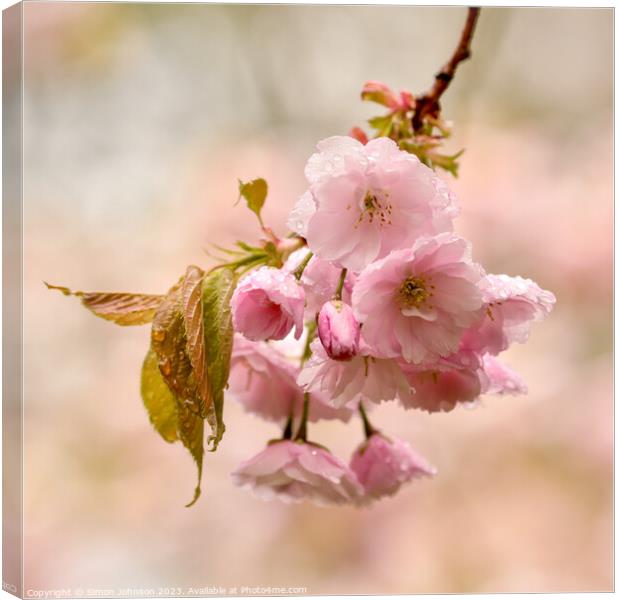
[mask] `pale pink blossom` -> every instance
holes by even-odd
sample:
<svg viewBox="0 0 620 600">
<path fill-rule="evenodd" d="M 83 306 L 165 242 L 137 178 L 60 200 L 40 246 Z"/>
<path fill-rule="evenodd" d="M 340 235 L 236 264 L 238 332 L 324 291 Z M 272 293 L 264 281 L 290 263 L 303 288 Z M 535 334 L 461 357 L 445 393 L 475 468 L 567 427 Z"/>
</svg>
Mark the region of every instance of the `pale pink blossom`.
<svg viewBox="0 0 620 600">
<path fill-rule="evenodd" d="M 436 363 L 424 365 L 403 364 L 402 368 L 415 392 L 400 401 L 405 408 L 416 408 L 430 412 L 448 412 L 454 409 L 457 404 L 469 404 L 475 401 L 488 386 L 488 381 L 482 361 L 476 353 L 469 351 L 460 351 L 448 357 L 439 359 Z"/>
<path fill-rule="evenodd" d="M 358 354 L 360 338 L 360 326 L 355 318 L 351 306 L 339 300 L 333 300 L 324 304 L 317 318 L 318 334 L 323 347 L 330 358 L 336 360 L 345 361 L 350 360 Z"/>
<path fill-rule="evenodd" d="M 405 484 L 415 478 L 430 477 L 436 475 L 436 469 L 426 461 L 423 457 L 413 450 L 409 444 L 399 439 L 390 439 L 379 433 L 373 433 L 355 452 L 351 461 L 351 468 L 364 488 L 365 494 L 361 502 L 393 495 Z"/>
<path fill-rule="evenodd" d="M 287 503 L 297 503 L 307 499 L 319 505 L 340 504 L 354 502 L 362 495 L 362 489 L 355 475 L 348 466 L 325 449 L 310 443 L 303 443 L 285 440 L 271 442 L 262 452 L 241 464 L 232 475 L 234 484 L 250 490 L 261 499 L 268 500 L 277 498 Z"/>
<path fill-rule="evenodd" d="M 229 391 L 243 406 L 249 412 L 257 414 L 263 418 L 277 422 L 286 420 L 294 409 L 298 407 L 303 394 L 295 381 L 299 370 L 281 354 L 266 343 L 249 341 L 237 334 L 234 341 L 229 381 Z"/>
<path fill-rule="evenodd" d="M 541 288 L 532 280 L 523 278 L 489 274 L 482 278 L 479 285 L 486 310 L 480 321 L 464 334 L 463 343 L 464 347 L 483 353 L 487 352 L 495 355 L 506 349 L 514 342 L 524 343 L 528 339 L 532 323 L 541 320 L 551 312 L 556 300 L 554 294 Z"/>
<path fill-rule="evenodd" d="M 309 248 L 318 256 L 355 272 L 359 271 L 376 259 L 387 255 L 390 251 L 411 245 L 418 237 L 452 230 L 452 221 L 457 212 L 454 196 L 433 171 L 421 163 L 417 157 L 399 149 L 395 141 L 384 137 L 371 140 L 365 145 L 350 136 L 335 136 L 322 141 L 317 146 L 319 152 L 310 157 L 305 172 L 310 185 L 309 191 L 300 198 L 289 219 L 289 227 L 307 240 Z"/>
<path fill-rule="evenodd" d="M 368 355 L 368 349 L 362 342 L 360 353 L 349 361 L 338 361 L 330 359 L 319 340 L 314 340 L 311 345 L 312 355 L 300 372 L 297 383 L 308 392 L 324 394 L 327 402 L 336 408 L 346 407 L 355 408 L 360 400 L 366 400 L 375 403 L 408 397 L 411 389 L 397 361 L 392 359 L 379 359 Z"/>
<path fill-rule="evenodd" d="M 385 358 L 403 357 L 405 361 L 416 363 L 429 362 L 456 352 L 464 331 L 480 319 L 482 312 L 482 298 L 478 285 L 482 269 L 471 261 L 468 242 L 451 234 L 443 234 L 432 238 L 421 238 L 411 248 L 394 251 L 386 257 L 368 266 L 358 277 L 352 295 L 352 303 L 356 317 L 363 325 L 363 335 L 373 355 Z"/>
<path fill-rule="evenodd" d="M 299 372 L 299 367 L 271 345 L 264 342 L 253 342 L 235 334 L 229 381 L 229 393 L 240 402 L 246 411 L 257 415 L 266 420 L 283 423 L 292 415 L 298 420 L 301 415 L 304 397 L 303 392 L 296 382 Z M 309 421 L 338 419 L 346 422 L 350 419 L 352 411 L 344 407 L 333 407 L 324 394 L 314 393 L 310 395 Z"/>
<path fill-rule="evenodd" d="M 239 282 L 231 299 L 231 304 L 234 329 L 253 341 L 272 339 L 277 340 L 285 338 L 294 326 L 295 336 L 300 337 L 303 331 L 304 291 L 293 275 L 283 270 L 267 267 L 261 267 L 247 275 Z"/>
<path fill-rule="evenodd" d="M 331 399 L 327 394 L 320 392 L 314 392 L 309 395 L 310 400 L 308 417 L 308 421 L 313 422 L 324 420 L 339 420 L 343 422 L 348 422 L 353 414 L 355 406 L 348 407 L 344 406 L 338 407 L 333 405 Z M 302 411 L 298 411 L 295 415 L 300 415 Z"/>
<path fill-rule="evenodd" d="M 508 394 L 513 395 L 522 394 L 526 394 L 528 390 L 526 384 L 518 373 L 500 361 L 494 356 L 488 354 L 482 357 L 483 366 L 487 381 L 483 393 L 504 395 Z"/>
<path fill-rule="evenodd" d="M 305 320 L 314 320 L 324 303 L 332 299 L 337 289 L 341 273 L 341 269 L 314 255 L 307 264 L 299 281 L 304 290 L 305 296 Z M 308 253 L 308 248 L 301 248 L 290 255 L 283 268 L 287 272 L 293 273 Z M 349 304 L 355 277 L 352 273 L 347 273 L 342 292 L 342 299 Z"/>
</svg>

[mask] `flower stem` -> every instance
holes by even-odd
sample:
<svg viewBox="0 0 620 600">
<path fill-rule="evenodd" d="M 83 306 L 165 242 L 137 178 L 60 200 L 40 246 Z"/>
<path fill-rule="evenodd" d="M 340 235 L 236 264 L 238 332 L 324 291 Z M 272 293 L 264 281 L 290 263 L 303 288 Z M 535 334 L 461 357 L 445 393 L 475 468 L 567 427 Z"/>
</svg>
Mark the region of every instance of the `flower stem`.
<svg viewBox="0 0 620 600">
<path fill-rule="evenodd" d="M 291 414 L 288 419 L 286 423 L 285 427 L 283 431 L 282 438 L 284 440 L 290 440 L 292 439 L 293 419 L 293 412 L 291 412 Z"/>
<path fill-rule="evenodd" d="M 431 89 L 426 93 L 416 98 L 416 106 L 412 120 L 413 129 L 417 132 L 421 130 L 427 117 L 437 117 L 440 112 L 439 100 L 450 84 L 453 79 L 458 66 L 463 61 L 468 59 L 471 54 L 471 42 L 480 12 L 480 7 L 469 7 L 466 22 L 457 46 L 450 59 L 435 76 L 435 81 Z"/>
<path fill-rule="evenodd" d="M 296 279 L 299 281 L 307 265 L 311 259 L 313 254 L 310 250 L 293 273 Z"/>
<path fill-rule="evenodd" d="M 341 272 L 340 277 L 336 291 L 334 297 L 335 300 L 342 300 L 342 294 L 343 288 L 347 273 L 347 269 L 343 268 Z"/>
<path fill-rule="evenodd" d="M 369 420 L 366 412 L 362 402 L 360 400 L 359 407 L 359 412 L 361 416 L 363 423 L 365 435 L 367 439 L 371 437 L 374 433 L 377 433 L 377 431 L 371 424 Z"/>
<path fill-rule="evenodd" d="M 310 346 L 316 335 L 317 325 L 316 321 L 312 321 L 307 324 L 308 331 L 304 349 L 301 356 L 300 362 L 300 366 L 303 367 L 304 363 L 309 359 L 312 353 Z"/>
<path fill-rule="evenodd" d="M 305 442 L 307 441 L 307 423 L 309 408 L 309 402 L 310 398 L 309 393 L 305 393 L 301 420 L 296 434 L 293 440 L 301 440 Z"/>
</svg>

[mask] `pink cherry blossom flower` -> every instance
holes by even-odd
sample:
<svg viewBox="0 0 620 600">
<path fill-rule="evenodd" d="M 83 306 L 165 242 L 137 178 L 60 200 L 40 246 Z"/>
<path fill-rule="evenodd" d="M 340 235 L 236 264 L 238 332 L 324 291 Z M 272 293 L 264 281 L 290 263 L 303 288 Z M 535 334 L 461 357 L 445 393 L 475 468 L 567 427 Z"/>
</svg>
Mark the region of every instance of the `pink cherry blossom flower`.
<svg viewBox="0 0 620 600">
<path fill-rule="evenodd" d="M 277 350 L 265 342 L 253 342 L 235 334 L 229 381 L 229 393 L 239 401 L 248 412 L 255 414 L 266 420 L 283 423 L 292 415 L 299 419 L 303 405 L 303 392 L 296 382 L 300 369 Z M 314 393 L 310 395 L 309 416 L 310 421 L 338 419 L 346 422 L 350 419 L 352 411 L 344 407 L 333 407 L 322 393 Z"/>
<path fill-rule="evenodd" d="M 332 299 L 337 289 L 341 273 L 341 269 L 317 257 L 313 256 L 307 264 L 299 281 L 305 291 L 305 311 L 304 315 L 306 320 L 314 320 L 324 303 Z M 285 264 L 283 270 L 293 273 L 309 251 L 307 248 L 301 248 L 290 255 Z M 355 277 L 352 273 L 347 273 L 342 293 L 342 299 L 349 304 Z"/>
<path fill-rule="evenodd" d="M 415 478 L 430 477 L 436 475 L 436 469 L 432 466 L 407 443 L 398 439 L 391 440 L 379 433 L 373 433 L 355 452 L 351 461 L 351 468 L 364 488 L 365 496 L 361 503 L 386 496 L 394 495 L 400 488 L 404 484 Z"/>
<path fill-rule="evenodd" d="M 365 145 L 349 136 L 336 136 L 322 141 L 317 145 L 319 152 L 311 156 L 306 167 L 306 175 L 311 187 L 298 202 L 289 219 L 289 227 L 307 240 L 309 248 L 318 256 L 355 272 L 359 271 L 376 259 L 387 255 L 390 251 L 411 245 L 418 237 L 452 230 L 452 220 L 457 213 L 454 196 L 432 170 L 422 164 L 414 155 L 400 150 L 394 141 L 384 137 L 371 140 Z"/>
<path fill-rule="evenodd" d="M 467 331 L 463 339 L 463 346 L 481 353 L 487 352 L 495 355 L 508 348 L 511 343 L 516 342 L 523 343 L 527 341 L 532 323 L 541 320 L 551 312 L 556 300 L 554 294 L 540 288 L 533 280 L 523 278 L 489 274 L 480 281 L 480 287 L 486 310 L 480 321 Z"/>
<path fill-rule="evenodd" d="M 487 354 L 482 357 L 484 371 L 487 378 L 487 382 L 485 387 L 483 393 L 504 395 L 508 394 L 512 395 L 523 394 L 527 394 L 527 386 L 519 374 L 493 356 Z"/>
<path fill-rule="evenodd" d="M 368 349 L 362 341 L 360 354 L 345 362 L 330 359 L 319 340 L 314 340 L 311 345 L 312 355 L 300 372 L 297 382 L 304 390 L 317 394 L 324 394 L 327 402 L 336 408 L 346 407 L 354 409 L 361 399 L 375 403 L 408 397 L 412 391 L 397 361 L 390 359 L 378 359 L 368 355 Z"/>
<path fill-rule="evenodd" d="M 295 327 L 295 337 L 300 337 L 303 330 L 304 291 L 293 276 L 285 271 L 269 267 L 262 267 L 245 276 L 237 286 L 231 300 L 231 304 L 234 328 L 250 340 L 283 339 Z"/>
<path fill-rule="evenodd" d="M 348 466 L 325 449 L 313 444 L 283 440 L 270 443 L 267 448 L 254 457 L 242 463 L 232 475 L 234 484 L 250 490 L 261 499 L 268 500 L 277 498 L 287 503 L 298 503 L 307 499 L 319 505 L 340 504 L 356 501 L 362 493 L 362 489 L 355 475 Z"/>
<path fill-rule="evenodd" d="M 481 276 L 481 268 L 472 262 L 469 255 L 469 246 L 466 241 L 450 234 L 444 234 L 431 238 L 421 238 L 412 248 L 394 251 L 386 257 L 368 266 L 357 279 L 352 296 L 352 303 L 356 317 L 363 323 L 363 335 L 373 355 L 384 358 L 403 357 L 405 361 L 417 363 L 429 362 L 456 352 L 461 338 L 465 330 L 480 319 L 482 312 L 482 296 L 477 284 Z"/>
<path fill-rule="evenodd" d="M 317 321 L 319 337 L 324 348 L 329 357 L 335 360 L 345 361 L 349 360 L 358 354 L 360 338 L 360 326 L 353 314 L 352 308 L 338 299 L 325 303 L 319 313 Z"/>
<path fill-rule="evenodd" d="M 488 381 L 481 358 L 475 353 L 470 351 L 460 351 L 448 357 L 439 359 L 436 363 L 424 365 L 403 364 L 402 366 L 415 393 L 401 400 L 404 408 L 416 408 L 430 412 L 448 412 L 454 409 L 457 404 L 469 404 L 475 401 L 488 386 Z"/>
</svg>

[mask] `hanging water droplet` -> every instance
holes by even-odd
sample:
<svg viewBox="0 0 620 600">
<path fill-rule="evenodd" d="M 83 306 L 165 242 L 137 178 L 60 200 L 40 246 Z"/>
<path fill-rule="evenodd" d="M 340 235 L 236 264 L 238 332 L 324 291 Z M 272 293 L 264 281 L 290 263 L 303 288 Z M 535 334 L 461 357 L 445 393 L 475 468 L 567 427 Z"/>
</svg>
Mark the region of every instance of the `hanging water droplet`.
<svg viewBox="0 0 620 600">
<path fill-rule="evenodd" d="M 159 342 L 163 341 L 166 337 L 166 332 L 164 329 L 158 328 L 153 328 L 152 331 L 152 339 L 158 342 Z"/>
<path fill-rule="evenodd" d="M 171 371 L 171 364 L 170 360 L 167 358 L 160 362 L 160 369 L 162 373 L 166 376 L 170 375 Z"/>
</svg>

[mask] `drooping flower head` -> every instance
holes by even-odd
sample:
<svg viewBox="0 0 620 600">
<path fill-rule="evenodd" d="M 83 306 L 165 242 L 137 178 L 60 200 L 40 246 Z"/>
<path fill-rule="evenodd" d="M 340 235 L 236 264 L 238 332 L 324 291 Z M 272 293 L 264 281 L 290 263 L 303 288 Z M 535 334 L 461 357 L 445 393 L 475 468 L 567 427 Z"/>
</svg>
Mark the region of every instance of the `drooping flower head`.
<svg viewBox="0 0 620 600">
<path fill-rule="evenodd" d="M 297 382 L 305 391 L 323 394 L 327 401 L 336 408 L 347 407 L 355 409 L 360 399 L 375 403 L 408 397 L 411 392 L 411 388 L 397 361 L 393 359 L 381 359 L 369 356 L 367 347 L 361 339 L 360 353 L 349 361 L 336 361 L 329 357 L 318 339 L 311 343 L 312 357 L 306 362 L 298 377 Z"/>
<path fill-rule="evenodd" d="M 523 343 L 527 341 L 532 323 L 541 320 L 551 312 L 556 300 L 554 294 L 539 287 L 534 281 L 520 277 L 511 277 L 507 275 L 487 274 L 480 282 L 485 311 L 480 321 L 467 331 L 463 340 L 463 346 L 483 353 L 490 353 L 496 355 L 506 349 L 514 342 Z"/>
<path fill-rule="evenodd" d="M 357 279 L 352 296 L 354 312 L 359 321 L 363 323 L 363 335 L 374 356 L 389 358 L 403 357 L 405 361 L 417 363 L 428 362 L 456 352 L 464 331 L 480 318 L 482 310 L 482 296 L 477 284 L 481 276 L 481 268 L 470 260 L 468 242 L 451 234 L 444 234 L 431 238 L 422 238 L 411 248 L 396 251 L 368 266 Z"/>
<path fill-rule="evenodd" d="M 325 449 L 313 444 L 283 440 L 270 443 L 265 450 L 241 464 L 232 475 L 233 481 L 236 485 L 252 490 L 255 495 L 265 500 L 276 498 L 288 503 L 299 503 L 306 499 L 320 505 L 338 504 L 354 502 L 362 495 L 362 489 L 355 475 L 348 466 Z"/>
<path fill-rule="evenodd" d="M 237 286 L 231 300 L 231 304 L 234 328 L 248 339 L 256 341 L 270 339 L 279 340 L 285 338 L 294 326 L 297 339 L 303 333 L 304 289 L 298 284 L 293 275 L 282 270 L 269 267 L 261 267 L 244 277 Z"/>
<path fill-rule="evenodd" d="M 415 392 L 400 401 L 405 408 L 416 408 L 429 412 L 447 412 L 453 410 L 457 404 L 466 404 L 474 402 L 488 385 L 481 358 L 476 353 L 469 351 L 460 351 L 456 353 L 431 364 L 416 365 L 404 363 L 402 368 Z"/>
<path fill-rule="evenodd" d="M 350 360 L 358 354 L 360 339 L 360 326 L 353 313 L 351 306 L 339 300 L 333 300 L 324 304 L 318 316 L 317 322 L 319 338 L 328 356 L 334 360 L 345 361 Z"/>
<path fill-rule="evenodd" d="M 337 136 L 321 141 L 317 146 L 319 152 L 311 156 L 306 167 L 306 176 L 310 184 L 309 191 L 300 198 L 289 219 L 291 229 L 306 238 L 310 249 L 319 257 L 357 272 L 378 258 L 385 256 L 392 250 L 410 245 L 419 237 L 452 230 L 452 220 L 457 212 L 454 198 L 444 183 L 414 155 L 400 150 L 395 142 L 387 138 L 373 139 L 365 145 L 350 136 Z"/>
<path fill-rule="evenodd" d="M 354 452 L 351 462 L 351 470 L 355 473 L 365 492 L 364 498 L 361 502 L 393 495 L 405 484 L 415 478 L 430 477 L 436 475 L 436 469 L 431 465 L 420 455 L 413 450 L 410 445 L 400 439 L 390 439 L 379 433 L 374 433 Z"/>
<path fill-rule="evenodd" d="M 235 334 L 229 381 L 229 391 L 243 406 L 246 410 L 267 420 L 283 423 L 292 415 L 296 418 L 300 418 L 303 404 L 303 392 L 296 382 L 300 368 L 276 349 L 264 342 L 253 342 Z M 317 421 L 323 419 L 338 419 L 346 422 L 350 419 L 352 411 L 344 407 L 333 407 L 324 394 L 318 392 L 310 394 L 309 421 Z"/>
</svg>

